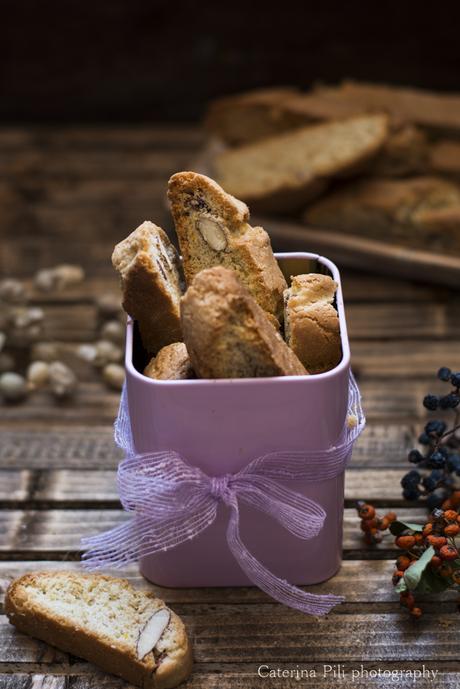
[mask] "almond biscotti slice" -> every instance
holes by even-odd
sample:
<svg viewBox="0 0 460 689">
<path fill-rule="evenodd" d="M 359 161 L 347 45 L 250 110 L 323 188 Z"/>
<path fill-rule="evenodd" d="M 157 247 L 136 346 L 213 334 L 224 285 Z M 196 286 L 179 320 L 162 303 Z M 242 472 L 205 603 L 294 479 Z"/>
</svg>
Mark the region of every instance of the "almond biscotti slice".
<svg viewBox="0 0 460 689">
<path fill-rule="evenodd" d="M 160 380 L 183 380 L 190 379 L 195 377 L 186 346 L 183 342 L 178 342 L 166 346 L 161 349 L 155 357 L 153 357 L 144 370 L 144 375 L 150 378 Z"/>
<path fill-rule="evenodd" d="M 144 348 L 153 355 L 163 346 L 181 340 L 180 317 L 180 306 L 181 290 L 178 254 L 165 232 L 159 227 L 150 222 L 146 221 L 115 247 L 112 256 L 112 264 L 121 276 L 123 296 L 123 307 L 130 316 L 137 321 Z"/>
<path fill-rule="evenodd" d="M 376 114 L 351 118 L 346 120 L 305 127 L 222 153 L 215 158 L 216 179 L 226 190 L 257 209 L 273 211 L 296 210 L 323 191 L 331 179 L 353 173 L 380 151 L 388 136 L 388 121 L 385 115 Z"/>
<path fill-rule="evenodd" d="M 95 574 L 61 571 L 31 573 L 13 581 L 6 593 L 5 610 L 10 622 L 20 631 L 38 638 L 69 653 L 82 657 L 110 673 L 118 675 L 133 684 L 148 689 L 168 689 L 176 686 L 190 675 L 192 663 L 191 649 L 182 620 L 161 601 L 151 593 L 135 590 L 127 580 Z"/>
<path fill-rule="evenodd" d="M 306 370 L 241 282 L 234 271 L 221 267 L 214 267 L 203 271 L 197 275 L 181 301 L 181 311 L 184 339 L 194 370 L 200 378 L 244 378 L 295 375 L 306 375 Z"/>
<path fill-rule="evenodd" d="M 172 176 L 169 182 L 168 195 L 179 241 L 187 284 L 191 283 L 195 275 L 205 268 L 221 265 L 236 271 L 240 279 L 263 309 L 275 316 L 278 320 L 282 320 L 283 304 L 283 292 L 287 285 L 272 251 L 269 236 L 263 228 L 249 226 L 249 210 L 245 204 L 229 195 L 213 180 L 203 175 L 193 172 L 181 172 Z"/>
<path fill-rule="evenodd" d="M 325 275 L 312 273 L 292 277 L 291 287 L 285 291 L 285 311 L 284 320 L 286 341 L 302 363 L 312 373 L 322 373 L 335 367 L 340 361 L 342 357 L 338 314 L 333 305 L 337 284 L 331 277 Z"/>
<path fill-rule="evenodd" d="M 431 177 L 420 177 L 397 180 L 379 179 L 360 180 L 349 184 L 308 207 L 304 215 L 304 220 L 310 225 L 349 233 L 383 241 L 393 240 L 399 244 L 417 249 L 435 250 L 446 253 L 460 251 L 460 189 L 458 185 L 441 178 Z"/>
</svg>

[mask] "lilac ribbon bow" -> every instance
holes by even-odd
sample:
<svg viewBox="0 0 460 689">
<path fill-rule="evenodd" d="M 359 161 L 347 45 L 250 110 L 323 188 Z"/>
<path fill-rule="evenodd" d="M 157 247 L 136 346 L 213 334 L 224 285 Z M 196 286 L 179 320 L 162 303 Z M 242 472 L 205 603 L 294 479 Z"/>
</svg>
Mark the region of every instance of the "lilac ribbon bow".
<svg viewBox="0 0 460 689">
<path fill-rule="evenodd" d="M 239 500 L 269 515 L 300 539 L 307 540 L 319 535 L 327 514 L 318 503 L 282 485 L 280 481 L 309 480 L 313 482 L 333 478 L 343 471 L 351 455 L 353 443 L 364 428 L 365 420 L 361 407 L 359 391 L 352 375 L 350 375 L 348 417 L 345 440 L 339 445 L 320 451 L 292 451 L 271 453 L 255 459 L 237 473 L 212 478 L 173 451 L 136 454 L 133 443 L 126 394 L 123 389 L 118 418 L 115 424 L 115 441 L 126 452 L 126 458 L 119 466 L 118 485 L 123 508 L 134 515 L 130 521 L 107 532 L 81 540 L 84 548 L 90 549 L 83 556 L 85 566 L 90 569 L 122 566 L 158 552 L 167 550 L 197 536 L 214 522 L 221 501 L 230 509 L 226 536 L 229 549 L 249 579 L 267 594 L 279 602 L 308 614 L 322 615 L 344 600 L 341 596 L 311 594 L 277 577 L 260 563 L 246 548 L 239 534 Z"/>
</svg>

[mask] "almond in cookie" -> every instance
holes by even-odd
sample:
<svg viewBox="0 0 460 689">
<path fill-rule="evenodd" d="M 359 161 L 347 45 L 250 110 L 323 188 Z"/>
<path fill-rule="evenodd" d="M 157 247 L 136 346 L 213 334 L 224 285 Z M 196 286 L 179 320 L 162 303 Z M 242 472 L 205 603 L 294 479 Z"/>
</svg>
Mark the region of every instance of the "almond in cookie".
<svg viewBox="0 0 460 689">
<path fill-rule="evenodd" d="M 181 172 L 172 176 L 169 182 L 168 195 L 179 241 L 187 283 L 190 284 L 201 270 L 215 266 L 222 266 L 234 270 L 261 307 L 281 321 L 283 313 L 283 291 L 288 286 L 273 254 L 269 236 L 263 228 L 249 225 L 249 210 L 245 204 L 228 194 L 212 179 L 194 172 Z"/>
</svg>

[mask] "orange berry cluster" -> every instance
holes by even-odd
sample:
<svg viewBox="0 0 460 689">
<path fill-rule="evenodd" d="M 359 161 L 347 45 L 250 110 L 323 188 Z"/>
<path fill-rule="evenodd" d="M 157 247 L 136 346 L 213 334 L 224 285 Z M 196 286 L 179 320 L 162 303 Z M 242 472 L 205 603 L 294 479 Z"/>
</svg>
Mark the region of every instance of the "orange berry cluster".
<svg viewBox="0 0 460 689">
<path fill-rule="evenodd" d="M 460 584 L 460 568 L 452 566 L 460 557 L 455 538 L 460 532 L 460 515 L 455 509 L 442 510 L 437 508 L 429 517 L 421 532 L 415 532 L 408 530 L 395 538 L 396 546 L 407 552 L 397 558 L 393 578 L 393 584 L 397 585 L 409 567 L 413 566 L 430 546 L 434 549 L 434 554 L 428 564 L 428 568 L 436 575 L 445 580 L 445 588 L 456 587 Z M 410 589 L 400 593 L 400 604 L 408 608 L 413 617 L 420 617 L 422 613 L 421 607 L 416 606 L 414 594 Z"/>
<path fill-rule="evenodd" d="M 393 512 L 389 512 L 383 516 L 377 515 L 374 507 L 370 504 L 360 501 L 357 504 L 357 511 L 361 521 L 361 529 L 364 533 L 364 538 L 367 544 L 372 544 L 379 543 L 383 537 L 383 532 L 389 528 L 391 523 L 397 519 L 397 515 Z"/>
<path fill-rule="evenodd" d="M 408 582 L 418 591 L 417 587 L 422 578 L 435 576 L 438 582 L 435 588 L 430 590 L 444 590 L 448 588 L 460 589 L 460 553 L 455 540 L 460 534 L 460 491 L 458 500 L 455 492 L 443 505 L 443 509 L 435 509 L 428 518 L 427 522 L 421 527 L 399 521 L 395 512 L 389 512 L 382 516 L 378 515 L 373 505 L 361 501 L 357 503 L 357 510 L 366 543 L 373 544 L 380 542 L 385 531 L 389 530 L 395 534 L 395 545 L 404 551 L 397 559 L 392 577 L 393 585 L 400 589 L 400 604 L 407 608 L 413 617 L 418 619 L 422 614 L 422 610 L 416 603 L 414 591 L 409 589 Z M 420 560 L 424 556 L 425 560 L 418 567 L 417 576 L 405 577 L 405 573 Z M 430 547 L 434 553 L 430 559 L 426 559 L 431 554 L 423 555 Z"/>
</svg>

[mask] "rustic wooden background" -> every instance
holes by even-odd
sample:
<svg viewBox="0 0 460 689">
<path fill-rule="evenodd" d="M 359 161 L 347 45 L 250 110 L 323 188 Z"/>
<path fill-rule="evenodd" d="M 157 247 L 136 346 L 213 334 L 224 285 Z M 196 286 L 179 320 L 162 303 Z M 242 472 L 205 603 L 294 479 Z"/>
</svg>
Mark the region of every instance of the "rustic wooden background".
<svg viewBox="0 0 460 689">
<path fill-rule="evenodd" d="M 371 500 L 383 509 L 396 508 L 401 517 L 420 518 L 425 512 L 402 502 L 398 480 L 407 469 L 405 456 L 425 416 L 420 399 L 432 385 L 435 369 L 444 364 L 459 368 L 460 303 L 458 292 L 346 270 L 343 279 L 354 369 L 361 386 L 369 426 L 356 447 L 351 468 L 347 471 L 343 563 L 340 573 L 331 581 L 312 589 L 346 594 L 347 602 L 322 620 L 307 617 L 276 604 L 256 589 L 155 590 L 185 619 L 195 646 L 195 669 L 188 688 L 300 687 L 295 679 L 260 680 L 255 673 L 260 663 L 289 668 L 322 668 L 323 663 L 341 663 L 349 668 L 420 668 L 422 664 L 443 674 L 436 684 L 420 680 L 416 687 L 458 687 L 460 683 L 458 624 L 455 597 L 451 594 L 425 602 L 426 614 L 416 623 L 400 608 L 390 582 L 395 552 L 390 538 L 374 549 L 364 546 L 353 506 L 359 497 Z M 34 294 L 34 301 L 46 311 L 46 339 L 62 341 L 64 355 L 72 343 L 92 340 L 97 326 L 94 296 L 118 288 L 109 263 L 112 245 L 146 218 L 168 225 L 163 192 L 169 175 L 187 165 L 202 143 L 202 133 L 194 126 L 139 126 L 125 127 L 17 127 L 0 129 L 0 273 L 30 278 L 36 269 L 64 260 L 84 264 L 89 278 L 82 286 L 57 295 Z M 117 410 L 118 394 L 109 392 L 84 365 L 78 372 L 83 379 L 76 400 L 55 405 L 44 392 L 20 405 L 0 406 L 0 592 L 13 577 L 36 568 L 78 568 L 80 537 L 117 524 L 123 519 L 114 482 L 119 453 L 112 442 L 112 423 Z M 0 616 L 0 689 L 82 689 L 123 686 L 122 682 L 102 674 L 85 662 L 18 633 Z M 352 685 L 318 678 L 309 686 L 334 687 Z M 352 686 L 396 686 L 391 680 L 363 681 Z M 139 585 L 146 586 L 133 567 L 124 572 Z"/>
</svg>

